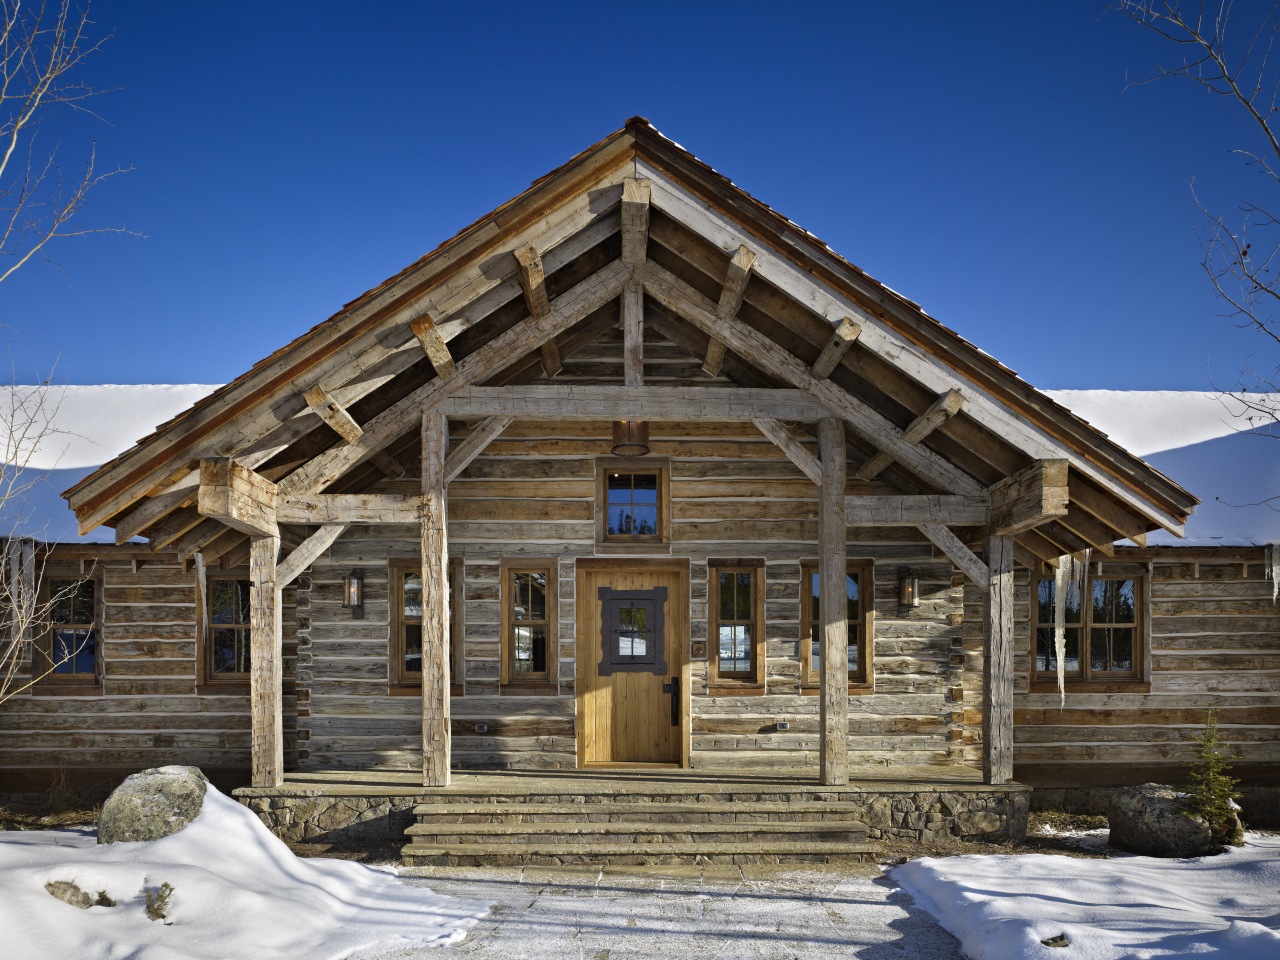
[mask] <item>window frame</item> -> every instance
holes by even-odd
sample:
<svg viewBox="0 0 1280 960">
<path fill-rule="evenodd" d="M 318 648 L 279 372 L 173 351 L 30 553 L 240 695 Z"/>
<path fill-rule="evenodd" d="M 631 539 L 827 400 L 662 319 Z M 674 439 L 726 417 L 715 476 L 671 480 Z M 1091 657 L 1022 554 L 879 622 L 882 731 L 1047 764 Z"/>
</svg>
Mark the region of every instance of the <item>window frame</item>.
<svg viewBox="0 0 1280 960">
<path fill-rule="evenodd" d="M 861 640 L 859 648 L 859 670 L 849 672 L 848 681 L 850 692 L 870 693 L 874 688 L 874 561 L 867 559 L 848 559 L 846 563 L 846 576 L 853 575 L 857 577 L 860 609 L 859 626 Z M 817 694 L 821 688 L 821 675 L 812 670 L 812 621 L 809 604 L 815 597 L 812 591 L 813 575 L 820 575 L 820 562 L 815 560 L 801 561 L 799 637 L 802 694 Z"/>
<path fill-rule="evenodd" d="M 250 682 L 250 672 L 236 673 L 216 673 L 213 668 L 214 653 L 212 611 L 213 591 L 213 580 L 245 581 L 250 589 L 250 621 L 252 606 L 252 585 L 247 568 L 235 568 L 230 570 L 219 570 L 216 577 L 206 570 L 203 588 L 203 602 L 198 605 L 197 615 L 198 663 L 198 686 L 216 688 L 225 692 L 229 688 L 248 690 Z M 251 622 L 245 622 L 244 627 L 251 646 L 252 642 Z"/>
<path fill-rule="evenodd" d="M 1077 654 L 1081 666 L 1078 674 L 1064 674 L 1064 687 L 1077 691 L 1109 692 L 1116 691 L 1142 692 L 1150 689 L 1151 618 L 1149 608 L 1149 579 L 1144 571 L 1095 571 L 1091 568 L 1086 571 L 1079 626 L 1079 647 Z M 1131 671 L 1094 671 L 1091 664 L 1090 647 L 1092 641 L 1093 615 L 1092 592 L 1095 581 L 1130 581 L 1134 582 L 1133 667 Z M 1041 582 L 1055 583 L 1053 577 L 1034 574 L 1029 579 L 1029 650 L 1030 688 L 1032 692 L 1057 692 L 1057 671 L 1053 670 L 1043 672 L 1038 669 L 1038 631 L 1042 628 L 1053 630 L 1053 623 L 1042 624 L 1039 620 L 1039 586 Z"/>
<path fill-rule="evenodd" d="M 421 561 L 417 558 L 391 559 L 388 566 L 389 629 L 388 646 L 388 684 L 391 695 L 422 696 L 422 672 L 405 670 L 406 625 L 403 600 L 404 576 L 409 573 L 421 573 Z M 465 619 L 465 563 L 462 557 L 451 557 L 447 569 L 449 585 L 450 696 L 457 697 L 464 696 L 466 674 L 464 641 Z"/>
<path fill-rule="evenodd" d="M 707 601 L 707 623 L 708 653 L 707 682 L 709 695 L 737 695 L 764 694 L 766 682 L 765 593 L 765 565 L 762 558 L 713 558 L 708 560 Z M 721 624 L 719 605 L 719 578 L 722 573 L 752 573 L 752 601 L 750 671 L 720 672 L 719 629 Z"/>
<path fill-rule="evenodd" d="M 50 564 L 41 571 L 39 589 L 42 616 L 37 641 L 32 646 L 32 694 L 85 695 L 100 695 L 103 691 L 105 667 L 103 628 L 104 619 L 103 573 L 99 566 L 83 574 L 79 567 L 71 568 Z M 94 584 L 94 621 L 91 628 L 95 636 L 94 668 L 92 673 L 55 673 L 52 645 L 55 626 L 52 603 L 53 583 L 62 580 Z M 69 625 L 76 626 L 76 621 L 68 621 Z"/>
<path fill-rule="evenodd" d="M 626 552 L 669 551 L 671 542 L 670 477 L 669 460 L 665 458 L 629 458 L 608 457 L 597 459 L 595 507 L 597 548 Z M 651 474 L 656 476 L 656 494 L 657 532 L 653 534 L 609 534 L 608 529 L 608 480 L 610 474 Z"/>
<path fill-rule="evenodd" d="M 520 558 L 500 561 L 500 688 L 503 693 L 558 693 L 559 654 L 558 641 L 558 560 L 554 558 Z M 518 673 L 513 670 L 515 646 L 513 642 L 513 630 L 519 622 L 544 624 L 546 628 L 545 670 L 534 674 Z M 514 593 L 511 587 L 512 574 L 544 573 L 545 577 L 545 621 L 518 621 L 514 615 Z"/>
</svg>

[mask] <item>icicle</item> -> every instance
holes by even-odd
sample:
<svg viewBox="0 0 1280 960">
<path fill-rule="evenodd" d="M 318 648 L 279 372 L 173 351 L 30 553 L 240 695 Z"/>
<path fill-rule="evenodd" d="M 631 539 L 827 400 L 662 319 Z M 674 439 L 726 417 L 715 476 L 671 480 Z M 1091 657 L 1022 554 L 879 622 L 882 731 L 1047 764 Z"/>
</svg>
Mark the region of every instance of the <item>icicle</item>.
<svg viewBox="0 0 1280 960">
<path fill-rule="evenodd" d="M 206 601 L 207 579 L 206 567 L 202 552 L 196 551 L 194 555 L 194 564 L 196 576 L 198 610 L 205 612 L 208 608 Z M 205 615 L 201 614 L 199 619 L 204 623 Z"/>
<path fill-rule="evenodd" d="M 1069 555 L 1059 557 L 1055 572 L 1054 609 L 1054 639 L 1057 682 L 1060 695 L 1060 706 L 1065 706 L 1065 599 L 1068 585 L 1073 578 L 1072 566 L 1075 559 Z"/>
<path fill-rule="evenodd" d="M 1272 581 L 1273 589 L 1273 606 L 1280 597 L 1280 542 L 1272 542 L 1266 546 L 1267 576 Z"/>
</svg>

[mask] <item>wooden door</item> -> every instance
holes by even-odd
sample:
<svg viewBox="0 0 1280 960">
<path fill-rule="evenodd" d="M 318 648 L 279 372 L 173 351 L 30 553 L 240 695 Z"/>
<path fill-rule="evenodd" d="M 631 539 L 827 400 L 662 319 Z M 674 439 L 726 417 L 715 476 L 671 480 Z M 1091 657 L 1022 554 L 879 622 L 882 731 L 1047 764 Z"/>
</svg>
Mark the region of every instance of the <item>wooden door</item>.
<svg viewBox="0 0 1280 960">
<path fill-rule="evenodd" d="M 577 726 L 579 761 L 581 766 L 644 764 L 682 765 L 687 761 L 688 697 L 685 651 L 688 643 L 688 563 L 599 560 L 580 560 L 577 575 Z"/>
</svg>

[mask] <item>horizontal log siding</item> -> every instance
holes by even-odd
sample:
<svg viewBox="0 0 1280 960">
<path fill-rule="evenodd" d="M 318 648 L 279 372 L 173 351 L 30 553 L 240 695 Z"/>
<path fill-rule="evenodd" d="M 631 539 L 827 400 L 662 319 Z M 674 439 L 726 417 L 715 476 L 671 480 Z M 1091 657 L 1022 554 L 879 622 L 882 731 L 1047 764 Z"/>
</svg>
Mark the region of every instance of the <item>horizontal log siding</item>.
<svg viewBox="0 0 1280 960">
<path fill-rule="evenodd" d="M 192 764 L 214 771 L 247 771 L 250 764 L 249 699 L 247 689 L 222 693 L 211 687 L 198 688 L 195 573 L 161 561 L 148 561 L 135 573 L 129 561 L 100 562 L 103 588 L 102 652 L 104 672 L 101 696 L 72 696 L 22 693 L 0 705 L 0 781 L 35 790 L 50 777 L 83 789 L 107 789 L 125 775 L 149 767 L 173 763 Z M 295 699 L 292 694 L 297 646 L 294 590 L 287 589 L 284 596 L 285 744 L 287 766 L 296 763 Z M 30 660 L 23 665 L 20 686 L 30 675 Z"/>
<path fill-rule="evenodd" d="M 1280 609 L 1272 601 L 1272 586 L 1260 564 L 1250 565 L 1244 577 L 1238 563 L 1201 563 L 1197 565 L 1155 562 L 1150 579 L 1150 692 L 1076 693 L 1068 689 L 1064 708 L 1057 693 L 1028 693 L 1031 664 L 1030 640 L 1020 643 L 1015 704 L 1015 761 L 1018 776 L 1035 783 L 1045 779 L 1083 784 L 1124 779 L 1126 768 L 1166 764 L 1179 769 L 1194 760 L 1194 737 L 1202 731 L 1209 708 L 1217 712 L 1220 742 L 1239 767 L 1254 769 L 1266 764 L 1280 764 Z M 1029 638 L 1029 583 L 1025 574 L 1018 584 L 1019 636 Z M 1146 566 L 1103 564 L 1103 573 L 1146 572 Z"/>
<path fill-rule="evenodd" d="M 575 766 L 574 687 L 576 628 L 575 559 L 595 556 L 595 457 L 609 453 L 609 424 L 515 422 L 449 488 L 449 556 L 464 558 L 464 695 L 453 701 L 454 765 L 463 768 L 543 768 Z M 765 557 L 766 676 L 764 696 L 706 696 L 706 662 L 693 664 L 692 765 L 709 769 L 764 761 L 779 767 L 816 766 L 816 696 L 800 693 L 800 562 L 817 559 L 817 488 L 750 424 L 653 424 L 651 430 L 652 457 L 670 457 L 672 530 L 671 556 L 691 558 L 691 636 L 707 639 L 707 558 Z M 305 769 L 416 769 L 420 764 L 420 698 L 391 694 L 387 683 L 389 626 L 386 574 L 389 559 L 417 557 L 418 537 L 415 527 L 352 527 L 300 583 L 300 604 L 306 604 L 301 659 L 300 765 Z M 960 629 L 962 601 L 949 561 L 935 559 L 932 545 L 905 531 L 850 529 L 849 557 L 876 561 L 875 692 L 854 698 L 850 727 L 851 760 L 862 765 L 975 763 L 978 754 L 965 743 L 959 697 L 967 682 Z M 512 696 L 499 693 L 501 559 L 550 556 L 558 559 L 558 695 Z M 338 580 L 355 565 L 365 571 L 366 618 L 355 622 L 340 606 Z M 914 611 L 900 611 L 896 602 L 898 566 L 911 565 L 920 573 L 923 601 Z M 412 476 L 379 484 L 379 490 L 416 493 L 417 481 Z M 850 492 L 889 492 L 884 486 L 861 484 Z M 791 722 L 786 734 L 773 729 L 778 719 Z"/>
</svg>

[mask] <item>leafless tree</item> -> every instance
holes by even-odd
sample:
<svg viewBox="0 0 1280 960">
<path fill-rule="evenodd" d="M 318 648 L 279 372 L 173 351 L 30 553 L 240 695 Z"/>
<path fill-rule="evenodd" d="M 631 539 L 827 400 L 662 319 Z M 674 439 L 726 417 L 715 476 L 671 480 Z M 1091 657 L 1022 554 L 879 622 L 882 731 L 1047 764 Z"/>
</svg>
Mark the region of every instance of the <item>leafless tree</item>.
<svg viewBox="0 0 1280 960">
<path fill-rule="evenodd" d="M 101 91 L 76 78 L 86 59 L 99 50 L 105 38 L 93 39 L 88 7 L 74 8 L 69 0 L 0 0 L 0 221 L 0 282 L 6 279 L 37 255 L 48 256 L 46 248 L 53 240 L 101 232 L 131 232 L 122 227 L 86 227 L 72 223 L 96 186 L 125 170 L 97 171 L 96 147 L 91 147 L 82 172 L 66 179 L 58 165 L 57 144 L 46 146 L 37 136 L 42 122 L 58 111 L 71 110 L 92 114 L 87 102 Z"/>
<path fill-rule="evenodd" d="M 1256 195 L 1239 201 L 1239 209 L 1228 213 L 1209 209 L 1192 190 L 1195 201 L 1205 218 L 1201 239 L 1204 269 L 1215 291 L 1240 326 L 1252 329 L 1263 337 L 1262 361 L 1245 363 L 1235 388 L 1248 408 L 1245 418 L 1251 428 L 1266 427 L 1275 433 L 1280 421 L 1280 410 L 1266 398 L 1250 401 L 1249 394 L 1280 392 L 1280 71 L 1275 46 L 1280 30 L 1280 3 L 1249 4 L 1240 17 L 1235 0 L 1189 0 L 1120 0 L 1115 9 L 1166 42 L 1169 59 L 1130 81 L 1133 86 L 1177 77 L 1190 81 L 1247 121 L 1253 137 L 1231 150 L 1261 177 Z"/>
</svg>

